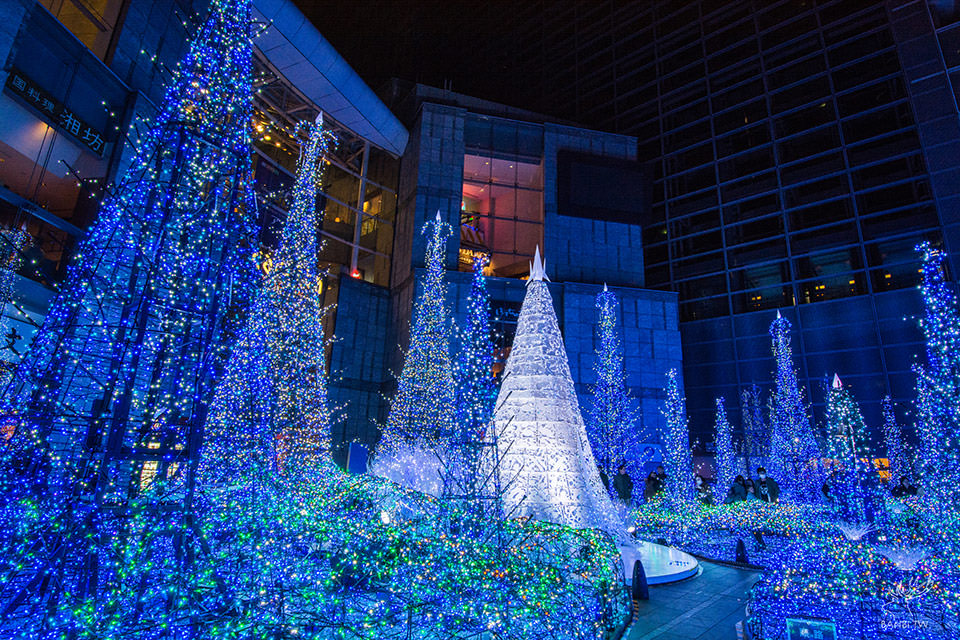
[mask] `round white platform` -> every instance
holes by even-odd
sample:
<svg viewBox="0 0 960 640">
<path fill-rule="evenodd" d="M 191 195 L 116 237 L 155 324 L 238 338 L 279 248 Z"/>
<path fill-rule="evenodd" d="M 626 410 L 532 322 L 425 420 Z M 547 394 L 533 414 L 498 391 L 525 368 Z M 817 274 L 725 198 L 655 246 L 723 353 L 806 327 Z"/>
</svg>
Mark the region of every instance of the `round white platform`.
<svg viewBox="0 0 960 640">
<path fill-rule="evenodd" d="M 700 567 L 696 558 L 676 548 L 638 540 L 632 545 L 620 547 L 621 556 L 624 566 L 627 583 L 631 583 L 633 571 L 634 561 L 638 559 L 642 562 L 648 584 L 661 584 L 678 581 L 695 575 Z"/>
</svg>

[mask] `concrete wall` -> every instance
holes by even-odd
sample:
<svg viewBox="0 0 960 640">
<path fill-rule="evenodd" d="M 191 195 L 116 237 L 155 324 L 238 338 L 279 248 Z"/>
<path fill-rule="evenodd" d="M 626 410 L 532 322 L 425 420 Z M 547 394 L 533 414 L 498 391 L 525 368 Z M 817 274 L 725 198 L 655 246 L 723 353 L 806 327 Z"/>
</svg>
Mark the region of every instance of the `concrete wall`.
<svg viewBox="0 0 960 640">
<path fill-rule="evenodd" d="M 547 123 L 544 127 L 544 254 L 547 258 L 551 277 L 557 280 L 640 287 L 644 285 L 641 229 L 639 221 L 634 225 L 558 215 L 557 197 L 557 151 L 567 150 L 620 159 L 636 160 L 636 146 L 634 138 Z"/>
</svg>

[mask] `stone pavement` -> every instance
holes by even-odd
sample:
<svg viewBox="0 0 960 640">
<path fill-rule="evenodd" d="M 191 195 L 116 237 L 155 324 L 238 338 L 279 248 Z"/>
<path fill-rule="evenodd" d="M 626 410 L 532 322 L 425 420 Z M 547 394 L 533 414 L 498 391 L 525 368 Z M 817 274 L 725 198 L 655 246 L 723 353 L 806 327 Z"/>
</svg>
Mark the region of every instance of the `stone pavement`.
<svg viewBox="0 0 960 640">
<path fill-rule="evenodd" d="M 746 592 L 762 576 L 759 572 L 738 569 L 702 561 L 703 572 L 699 576 L 676 583 L 650 587 L 650 600 L 641 601 L 636 620 L 626 635 L 627 640 L 737 640 L 736 623 L 745 617 Z"/>
</svg>

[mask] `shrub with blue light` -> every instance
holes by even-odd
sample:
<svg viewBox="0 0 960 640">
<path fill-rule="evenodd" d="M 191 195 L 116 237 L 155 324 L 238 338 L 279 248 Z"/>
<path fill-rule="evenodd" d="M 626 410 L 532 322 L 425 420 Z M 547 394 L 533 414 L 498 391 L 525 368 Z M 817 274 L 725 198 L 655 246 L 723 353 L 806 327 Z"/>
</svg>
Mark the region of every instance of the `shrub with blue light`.
<svg viewBox="0 0 960 640">
<path fill-rule="evenodd" d="M 469 527 L 483 526 L 484 514 L 494 505 L 481 497 L 492 485 L 485 481 L 481 469 L 482 453 L 490 443 L 490 427 L 497 390 L 493 374 L 493 359 L 494 349 L 490 321 L 490 304 L 486 278 L 483 272 L 488 263 L 487 256 L 478 256 L 474 261 L 470 293 L 467 298 L 467 316 L 464 327 L 459 333 L 461 347 L 454 369 L 456 388 L 456 431 L 452 436 L 451 451 L 456 451 L 455 455 L 448 454 L 444 472 L 445 494 L 457 500 L 468 513 Z"/>
<path fill-rule="evenodd" d="M 958 380 L 960 320 L 955 298 L 945 279 L 943 253 L 927 244 L 917 247 L 923 257 L 921 290 L 927 312 L 921 321 L 927 344 L 927 364 L 917 367 L 917 427 L 921 442 L 920 456 L 923 496 L 895 499 L 870 486 L 863 487 L 863 478 L 876 478 L 864 448 L 864 423 L 851 396 L 836 378 L 828 398 L 828 428 L 832 441 L 831 454 L 848 469 L 859 468 L 860 488 L 847 488 L 853 499 L 841 512 L 851 523 L 836 524 L 833 535 L 806 536 L 775 558 L 766 577 L 752 589 L 750 629 L 757 640 L 786 638 L 786 618 L 815 617 L 834 622 L 840 639 L 870 638 L 909 639 L 956 638 L 960 633 L 960 575 L 958 571 L 957 462 L 960 398 Z M 894 467 L 906 467 L 903 443 L 888 400 L 884 404 L 887 450 Z M 879 505 L 881 496 L 886 508 L 876 507 L 876 514 L 886 516 L 870 521 L 870 498 Z M 854 484 L 858 476 L 847 473 L 843 483 Z"/>
<path fill-rule="evenodd" d="M 591 447 L 600 468 L 612 479 L 621 464 L 625 462 L 639 439 L 636 427 L 636 416 L 627 390 L 623 350 L 619 338 L 617 310 L 620 304 L 615 294 L 604 285 L 604 289 L 595 297 L 598 314 L 597 334 L 599 343 L 595 351 L 594 371 L 597 379 L 592 389 L 590 418 L 587 425 L 587 432 Z"/>
<path fill-rule="evenodd" d="M 770 407 L 770 429 L 771 437 L 768 464 L 770 473 L 781 486 L 783 497 L 795 500 L 817 500 L 822 477 L 820 466 L 820 451 L 812 429 L 793 361 L 790 333 L 792 324 L 778 312 L 769 330 L 772 339 L 774 356 L 776 361 L 775 384 Z"/>
</svg>

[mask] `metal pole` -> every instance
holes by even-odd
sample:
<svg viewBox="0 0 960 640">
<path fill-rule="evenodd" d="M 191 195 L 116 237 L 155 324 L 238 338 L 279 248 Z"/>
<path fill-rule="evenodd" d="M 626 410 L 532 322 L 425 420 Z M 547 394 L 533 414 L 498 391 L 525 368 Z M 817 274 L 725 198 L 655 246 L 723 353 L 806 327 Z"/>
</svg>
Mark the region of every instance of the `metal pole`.
<svg viewBox="0 0 960 640">
<path fill-rule="evenodd" d="M 350 272 L 351 277 L 359 277 L 358 264 L 358 260 L 359 246 L 361 234 L 361 228 L 363 221 L 363 206 L 365 201 L 370 145 L 369 141 L 365 141 L 362 155 L 360 180 L 357 199 L 352 251 L 351 259 Z"/>
</svg>

